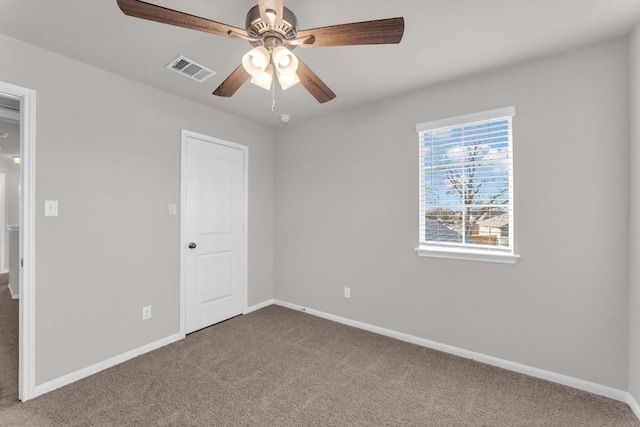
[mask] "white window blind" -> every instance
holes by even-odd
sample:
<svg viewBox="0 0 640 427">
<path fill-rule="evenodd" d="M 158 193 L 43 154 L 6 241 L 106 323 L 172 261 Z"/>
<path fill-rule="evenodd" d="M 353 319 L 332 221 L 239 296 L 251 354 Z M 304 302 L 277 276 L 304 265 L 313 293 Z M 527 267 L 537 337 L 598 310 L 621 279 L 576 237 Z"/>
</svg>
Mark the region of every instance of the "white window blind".
<svg viewBox="0 0 640 427">
<path fill-rule="evenodd" d="M 421 247 L 437 246 L 442 248 L 506 253 L 513 254 L 513 178 L 512 145 L 512 118 L 516 109 L 510 107 L 420 124 L 416 127 L 419 135 L 420 199 L 419 243 Z"/>
</svg>

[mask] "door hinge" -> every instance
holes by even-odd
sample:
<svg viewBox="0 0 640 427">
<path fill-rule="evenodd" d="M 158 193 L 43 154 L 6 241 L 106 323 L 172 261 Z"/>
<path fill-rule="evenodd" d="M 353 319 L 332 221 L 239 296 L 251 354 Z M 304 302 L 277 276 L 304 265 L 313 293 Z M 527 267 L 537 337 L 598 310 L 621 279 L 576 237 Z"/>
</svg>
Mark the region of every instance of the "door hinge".
<svg viewBox="0 0 640 427">
<path fill-rule="evenodd" d="M 20 266 L 23 267 L 24 265 L 23 259 L 21 259 L 20 262 Z"/>
</svg>

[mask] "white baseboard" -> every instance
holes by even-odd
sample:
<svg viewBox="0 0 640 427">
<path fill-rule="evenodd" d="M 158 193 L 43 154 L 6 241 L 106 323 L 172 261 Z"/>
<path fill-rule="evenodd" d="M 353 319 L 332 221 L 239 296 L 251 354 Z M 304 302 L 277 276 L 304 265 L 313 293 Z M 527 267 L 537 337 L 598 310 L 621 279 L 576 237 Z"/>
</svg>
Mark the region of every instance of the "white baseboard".
<svg viewBox="0 0 640 427">
<path fill-rule="evenodd" d="M 14 286 L 10 283 L 9 282 L 8 289 L 11 295 L 12 299 L 19 299 L 19 292 L 14 290 Z"/>
<path fill-rule="evenodd" d="M 639 420 L 640 418 L 640 406 L 638 403 L 631 394 L 632 393 L 627 393 L 627 397 L 626 402 L 634 413 Z"/>
<path fill-rule="evenodd" d="M 186 336 L 179 333 L 149 344 L 90 366 L 39 385 L 35 386 L 33 394 L 29 398 L 34 398 L 77 381 L 141 355 L 157 349 L 182 339 Z M 271 299 L 247 308 L 245 314 L 249 313 L 274 304 L 275 300 Z"/>
<path fill-rule="evenodd" d="M 35 386 L 33 394 L 30 398 L 34 398 L 77 381 L 119 364 L 136 357 L 180 340 L 184 338 L 184 334 L 178 333 L 122 354 L 71 373 L 39 385 Z"/>
<path fill-rule="evenodd" d="M 350 326 L 436 350 L 481 362 L 490 365 L 560 384 L 626 403 L 630 397 L 629 393 L 625 391 L 579 379 L 533 367 L 483 354 L 444 344 L 361 322 L 315 310 L 276 299 L 275 304 L 292 309 L 303 311 L 310 314 Z"/>
<path fill-rule="evenodd" d="M 275 304 L 275 300 L 274 299 L 270 299 L 261 303 L 248 307 L 244 313 L 242 314 L 248 314 L 271 305 Z"/>
</svg>

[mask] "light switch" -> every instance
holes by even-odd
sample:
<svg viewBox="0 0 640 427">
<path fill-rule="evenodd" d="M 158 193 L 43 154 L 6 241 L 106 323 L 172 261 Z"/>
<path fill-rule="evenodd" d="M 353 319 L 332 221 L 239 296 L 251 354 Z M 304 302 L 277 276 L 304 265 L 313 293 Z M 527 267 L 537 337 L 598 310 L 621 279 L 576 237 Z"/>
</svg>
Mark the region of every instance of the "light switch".
<svg viewBox="0 0 640 427">
<path fill-rule="evenodd" d="M 45 200 L 44 204 L 45 210 L 45 216 L 58 216 L 58 201 L 56 200 Z"/>
<path fill-rule="evenodd" d="M 170 216 L 175 216 L 177 213 L 177 208 L 176 204 L 169 204 L 168 207 L 168 212 Z"/>
</svg>

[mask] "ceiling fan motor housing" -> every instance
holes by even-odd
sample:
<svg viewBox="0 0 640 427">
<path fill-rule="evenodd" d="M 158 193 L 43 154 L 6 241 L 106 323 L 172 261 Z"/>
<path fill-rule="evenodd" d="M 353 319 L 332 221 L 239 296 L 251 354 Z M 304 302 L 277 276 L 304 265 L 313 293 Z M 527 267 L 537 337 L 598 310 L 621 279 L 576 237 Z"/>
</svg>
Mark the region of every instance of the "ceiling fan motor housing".
<svg viewBox="0 0 640 427">
<path fill-rule="evenodd" d="M 261 19 L 259 6 L 255 6 L 248 11 L 246 18 L 246 30 L 250 37 L 259 38 L 261 39 L 266 36 L 274 36 L 282 39 L 283 40 L 290 40 L 295 39 L 298 31 L 297 19 L 294 13 L 289 9 L 285 7 L 283 9 L 283 15 L 281 24 L 274 27 L 272 32 L 269 26 L 269 23 L 265 22 Z"/>
</svg>

